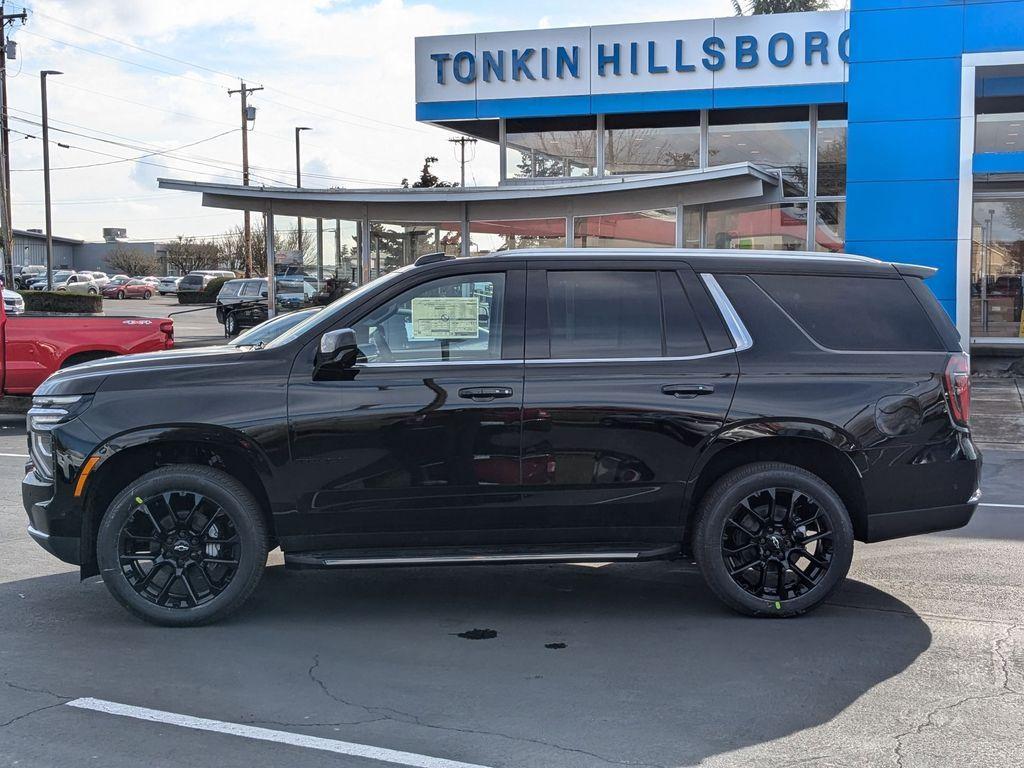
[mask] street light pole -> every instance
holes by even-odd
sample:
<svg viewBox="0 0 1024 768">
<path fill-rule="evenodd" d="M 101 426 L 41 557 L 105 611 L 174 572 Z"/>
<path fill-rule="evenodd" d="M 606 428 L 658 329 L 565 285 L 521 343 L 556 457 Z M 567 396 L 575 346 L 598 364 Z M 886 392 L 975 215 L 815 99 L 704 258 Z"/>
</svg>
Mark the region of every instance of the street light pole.
<svg viewBox="0 0 1024 768">
<path fill-rule="evenodd" d="M 301 161 L 300 138 L 300 132 L 311 130 L 311 128 L 303 126 L 299 126 L 294 128 L 295 134 L 295 155 L 296 177 L 296 189 L 301 188 Z M 297 246 L 300 256 L 304 261 L 302 218 L 301 213 L 297 218 Z"/>
<path fill-rule="evenodd" d="M 53 265 L 52 227 L 48 130 L 47 79 L 48 75 L 62 75 L 62 72 L 51 70 L 45 70 L 40 73 L 41 90 L 43 158 L 44 176 L 44 194 L 46 241 L 46 283 L 48 292 L 53 289 L 52 279 Z"/>
</svg>

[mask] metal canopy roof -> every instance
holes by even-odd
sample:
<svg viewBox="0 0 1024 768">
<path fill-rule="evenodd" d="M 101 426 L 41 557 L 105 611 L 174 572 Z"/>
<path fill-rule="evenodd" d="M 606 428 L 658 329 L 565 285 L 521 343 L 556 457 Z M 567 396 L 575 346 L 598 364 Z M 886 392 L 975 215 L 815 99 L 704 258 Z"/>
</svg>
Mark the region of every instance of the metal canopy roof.
<svg viewBox="0 0 1024 768">
<path fill-rule="evenodd" d="M 159 188 L 203 193 L 203 206 L 265 212 L 272 210 L 275 215 L 386 221 L 430 222 L 448 220 L 520 219 L 587 215 L 736 201 L 769 202 L 781 199 L 781 172 L 746 162 L 716 167 L 654 174 L 514 182 L 495 187 L 327 189 L 235 185 L 160 178 Z"/>
</svg>

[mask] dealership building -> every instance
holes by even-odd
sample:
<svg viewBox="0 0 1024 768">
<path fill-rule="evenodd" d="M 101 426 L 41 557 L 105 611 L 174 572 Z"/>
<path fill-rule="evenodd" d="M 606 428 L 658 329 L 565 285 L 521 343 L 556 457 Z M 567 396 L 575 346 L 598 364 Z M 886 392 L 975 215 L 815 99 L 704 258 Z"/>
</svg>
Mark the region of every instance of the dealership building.
<svg viewBox="0 0 1024 768">
<path fill-rule="evenodd" d="M 1024 0 L 852 0 L 850 11 L 840 11 L 427 37 L 416 39 L 416 119 L 500 147 L 500 183 L 490 187 L 372 190 L 269 188 L 161 180 L 162 187 L 203 192 L 205 205 L 263 212 L 276 229 L 301 227 L 316 243 L 317 269 L 362 281 L 435 250 L 467 255 L 514 247 L 684 247 L 845 252 L 939 268 L 928 284 L 974 349 L 1024 345 L 1022 275 L 1024 271 Z"/>
</svg>

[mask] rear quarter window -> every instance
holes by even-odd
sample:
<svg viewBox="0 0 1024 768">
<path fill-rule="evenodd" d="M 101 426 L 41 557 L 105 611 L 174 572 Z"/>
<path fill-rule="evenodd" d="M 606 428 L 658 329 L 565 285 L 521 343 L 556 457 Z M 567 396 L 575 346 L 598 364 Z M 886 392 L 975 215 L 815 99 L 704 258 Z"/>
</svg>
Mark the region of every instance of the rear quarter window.
<svg viewBox="0 0 1024 768">
<path fill-rule="evenodd" d="M 908 285 L 900 278 L 876 278 L 847 276 L 779 275 L 751 275 L 752 279 L 817 343 L 830 349 L 860 351 L 944 351 L 945 347 L 928 315 Z"/>
</svg>

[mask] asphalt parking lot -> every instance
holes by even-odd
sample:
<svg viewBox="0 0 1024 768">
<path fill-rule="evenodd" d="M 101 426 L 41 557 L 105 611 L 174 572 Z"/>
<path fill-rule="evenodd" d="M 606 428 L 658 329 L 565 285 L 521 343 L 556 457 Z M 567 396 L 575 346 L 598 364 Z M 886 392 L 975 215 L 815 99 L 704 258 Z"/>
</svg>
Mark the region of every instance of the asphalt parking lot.
<svg viewBox="0 0 1024 768">
<path fill-rule="evenodd" d="M 103 311 L 106 315 L 117 316 L 170 317 L 175 322 L 175 340 L 177 345 L 193 346 L 211 343 L 221 343 L 224 339 L 223 327 L 216 319 L 214 305 L 187 306 L 179 305 L 176 295 L 161 296 L 157 294 L 148 300 L 138 299 L 104 299 Z"/>
<path fill-rule="evenodd" d="M 1021 766 L 1024 756 L 1024 453 L 990 451 L 985 457 L 985 504 L 967 529 L 858 548 L 850 578 L 829 603 L 811 615 L 793 620 L 751 620 L 721 608 L 686 564 L 446 568 L 316 572 L 285 572 L 276 557 L 248 607 L 220 625 L 190 630 L 159 629 L 138 622 L 116 605 L 96 578 L 80 584 L 75 570 L 51 558 L 27 538 L 19 493 L 25 434 L 19 417 L 1 416 L 0 438 L 0 766 L 346 766 L 415 765 L 427 768 L 593 766 Z"/>
</svg>

